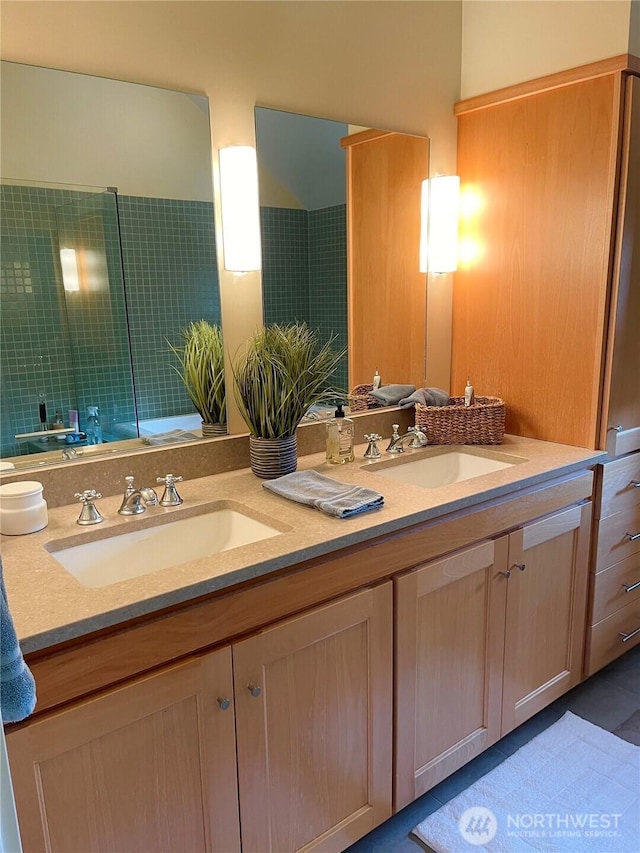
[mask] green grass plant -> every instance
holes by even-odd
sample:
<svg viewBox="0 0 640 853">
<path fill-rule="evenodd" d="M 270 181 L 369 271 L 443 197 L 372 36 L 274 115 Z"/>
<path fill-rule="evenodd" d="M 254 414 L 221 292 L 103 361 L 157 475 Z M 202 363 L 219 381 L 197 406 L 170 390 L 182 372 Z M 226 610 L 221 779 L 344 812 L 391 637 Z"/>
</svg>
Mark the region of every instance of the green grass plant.
<svg viewBox="0 0 640 853">
<path fill-rule="evenodd" d="M 189 396 L 204 423 L 226 423 L 226 402 L 224 368 L 224 352 L 221 328 L 202 319 L 191 323 L 181 331 L 182 346 L 175 346 L 168 342 L 180 366 L 172 365 L 182 380 Z"/>
<path fill-rule="evenodd" d="M 235 400 L 251 434 L 261 438 L 278 438 L 292 436 L 310 406 L 334 397 L 336 392 L 326 386 L 346 351 L 335 352 L 332 347 L 334 338 L 322 345 L 317 334 L 302 322 L 285 325 L 274 324 L 263 327 L 255 333 L 233 365 Z"/>
</svg>

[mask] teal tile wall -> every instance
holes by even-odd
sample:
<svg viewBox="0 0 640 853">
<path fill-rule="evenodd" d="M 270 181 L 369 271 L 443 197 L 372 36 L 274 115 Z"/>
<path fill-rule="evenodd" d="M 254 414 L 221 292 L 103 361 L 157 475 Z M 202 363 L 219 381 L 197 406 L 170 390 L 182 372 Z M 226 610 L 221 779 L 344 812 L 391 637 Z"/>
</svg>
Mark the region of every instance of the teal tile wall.
<svg viewBox="0 0 640 853">
<path fill-rule="evenodd" d="M 180 330 L 194 320 L 201 319 L 220 325 L 221 316 L 216 256 L 213 203 L 125 196 L 118 196 L 124 273 L 129 310 L 131 347 L 139 420 L 193 412 L 193 406 L 186 393 L 182 382 L 172 366 L 177 363 L 167 343 L 180 344 Z"/>
<path fill-rule="evenodd" d="M 265 323 L 287 323 L 297 320 L 306 322 L 311 328 L 317 328 L 323 342 L 336 335 L 335 349 L 347 346 L 346 205 L 339 205 L 313 211 L 283 208 L 261 207 L 263 305 Z M 347 390 L 347 360 L 345 356 L 332 380 L 333 385 L 338 389 Z"/>
<path fill-rule="evenodd" d="M 68 410 L 73 407 L 82 413 L 90 403 L 107 407 L 107 394 L 96 398 L 95 387 L 114 390 L 114 399 L 122 393 L 121 407 L 126 417 L 134 414 L 126 335 L 111 340 L 105 332 L 105 318 L 112 318 L 111 295 L 116 309 L 123 304 L 122 275 L 119 271 L 119 250 L 113 196 L 39 187 L 2 185 L 0 191 L 0 366 L 2 380 L 1 455 L 18 455 L 39 448 L 47 451 L 49 444 L 16 442 L 13 435 L 39 429 L 38 394 L 45 393 L 49 423 L 58 409 L 67 423 Z M 78 218 L 91 222 L 91 243 L 111 267 L 108 289 L 83 310 L 82 320 L 78 319 L 79 300 L 70 301 L 69 297 L 83 296 L 64 292 L 59 259 L 60 229 L 66 227 L 65 240 L 69 243 L 77 232 Z M 102 351 L 110 362 L 105 368 L 102 364 Z M 88 382 L 98 382 L 89 392 Z"/>
<path fill-rule="evenodd" d="M 307 210 L 266 207 L 261 207 L 261 220 L 263 303 L 264 319 L 267 324 L 277 323 L 284 324 L 297 321 L 309 323 L 309 249 L 308 216 Z"/>
<path fill-rule="evenodd" d="M 66 420 L 69 408 L 79 409 L 82 427 L 87 405 L 99 405 L 105 434 L 118 422 L 134 422 L 136 417 L 130 368 L 132 358 L 135 366 L 139 417 L 159 417 L 194 411 L 172 366 L 174 362 L 165 338 L 178 342 L 181 327 L 200 317 L 220 323 L 220 310 L 212 204 L 161 199 L 119 197 L 120 237 L 114 195 L 26 186 L 1 185 L 0 190 L 0 364 L 1 452 L 4 456 L 30 452 L 35 448 L 14 441 L 14 434 L 38 429 L 38 394 L 46 393 L 49 421 L 58 408 Z M 86 292 L 64 293 L 58 248 L 68 243 L 70 248 L 83 248 L 99 258 L 109 284 Z M 127 276 L 125 295 L 119 237 Z M 127 307 L 130 315 L 131 349 L 125 316 Z"/>
</svg>

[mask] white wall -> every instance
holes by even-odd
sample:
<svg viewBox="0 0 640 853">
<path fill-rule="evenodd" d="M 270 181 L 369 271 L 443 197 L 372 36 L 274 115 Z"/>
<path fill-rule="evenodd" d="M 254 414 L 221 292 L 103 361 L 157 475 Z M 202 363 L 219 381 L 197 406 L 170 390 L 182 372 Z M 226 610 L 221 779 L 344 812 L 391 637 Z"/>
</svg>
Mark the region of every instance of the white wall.
<svg viewBox="0 0 640 853">
<path fill-rule="evenodd" d="M 254 104 L 364 125 L 430 136 L 432 171 L 453 174 L 456 160 L 456 122 L 451 109 L 460 92 L 461 42 L 461 1 L 432 2 L 389 0 L 381 2 L 335 2 L 328 0 L 305 2 L 154 2 L 95 2 L 2 0 L 1 46 L 3 59 L 111 77 L 208 95 L 210 103 L 212 148 L 236 144 L 254 144 Z M 224 339 L 231 354 L 262 320 L 260 275 L 251 273 L 240 278 L 220 270 Z M 230 413 L 231 431 L 244 428 L 238 414 Z"/>
<path fill-rule="evenodd" d="M 466 0 L 463 4 L 461 98 L 465 99 L 483 93 L 598 60 L 628 52 L 631 43 L 630 30 L 631 0 L 507 0 Z M 640 42 L 639 33 L 636 42 Z"/>
</svg>

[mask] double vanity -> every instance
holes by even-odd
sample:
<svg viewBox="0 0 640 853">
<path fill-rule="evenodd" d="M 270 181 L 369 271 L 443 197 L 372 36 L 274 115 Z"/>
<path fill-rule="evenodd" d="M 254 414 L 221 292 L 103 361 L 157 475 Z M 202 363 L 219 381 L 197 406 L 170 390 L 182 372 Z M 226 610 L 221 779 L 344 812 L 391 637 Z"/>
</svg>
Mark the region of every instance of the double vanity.
<svg viewBox="0 0 640 853">
<path fill-rule="evenodd" d="M 582 678 L 594 466 L 603 453 L 507 435 L 498 447 L 429 447 L 370 462 L 362 458 L 367 444 L 356 447 L 356 463 L 330 467 L 319 452 L 302 456 L 297 465 L 383 494 L 383 508 L 343 520 L 270 494 L 246 467 L 180 482 L 180 507 L 149 507 L 141 516 L 120 517 L 118 483 L 97 502 L 105 521 L 90 527 L 77 526 L 78 505 L 50 507 L 48 528 L 27 537 L 2 537 L 5 574 L 14 620 L 38 689 L 38 708 L 33 718 L 6 731 L 24 849 L 79 850 L 342 850 L 576 684 Z M 181 474 L 171 450 L 148 456 Z"/>
</svg>

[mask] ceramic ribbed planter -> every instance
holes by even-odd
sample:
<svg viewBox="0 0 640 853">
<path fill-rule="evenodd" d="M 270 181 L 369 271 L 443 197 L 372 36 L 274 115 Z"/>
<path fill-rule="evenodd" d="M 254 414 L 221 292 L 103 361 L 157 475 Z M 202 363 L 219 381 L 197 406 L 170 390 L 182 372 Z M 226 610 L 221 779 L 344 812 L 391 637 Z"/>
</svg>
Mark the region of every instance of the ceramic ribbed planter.
<svg viewBox="0 0 640 853">
<path fill-rule="evenodd" d="M 291 436 L 273 439 L 262 438 L 251 435 L 249 436 L 250 450 L 250 465 L 253 472 L 259 477 L 266 479 L 273 479 L 295 471 L 297 467 L 297 434 Z"/>
<path fill-rule="evenodd" d="M 226 423 L 205 423 L 204 420 L 201 424 L 202 433 L 203 437 L 211 437 L 225 435 L 227 434 L 227 427 Z"/>
</svg>

